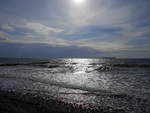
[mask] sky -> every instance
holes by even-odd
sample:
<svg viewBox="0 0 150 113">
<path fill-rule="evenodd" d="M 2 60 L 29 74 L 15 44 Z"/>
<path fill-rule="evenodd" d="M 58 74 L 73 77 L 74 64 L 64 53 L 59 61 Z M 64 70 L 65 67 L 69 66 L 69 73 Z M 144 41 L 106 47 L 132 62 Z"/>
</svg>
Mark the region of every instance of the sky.
<svg viewBox="0 0 150 113">
<path fill-rule="evenodd" d="M 75 57 L 107 57 L 130 58 L 150 58 L 150 13 L 149 15 L 150 7 L 150 0 L 0 0 L 0 57 L 42 58 Z"/>
</svg>

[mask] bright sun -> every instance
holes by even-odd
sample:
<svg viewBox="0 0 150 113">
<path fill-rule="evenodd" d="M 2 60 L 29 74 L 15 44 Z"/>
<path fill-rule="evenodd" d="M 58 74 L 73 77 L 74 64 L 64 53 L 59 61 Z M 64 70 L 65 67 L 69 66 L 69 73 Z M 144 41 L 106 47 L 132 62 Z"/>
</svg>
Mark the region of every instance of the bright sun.
<svg viewBox="0 0 150 113">
<path fill-rule="evenodd" d="M 80 4 L 84 2 L 86 0 L 73 0 L 75 3 Z"/>
</svg>

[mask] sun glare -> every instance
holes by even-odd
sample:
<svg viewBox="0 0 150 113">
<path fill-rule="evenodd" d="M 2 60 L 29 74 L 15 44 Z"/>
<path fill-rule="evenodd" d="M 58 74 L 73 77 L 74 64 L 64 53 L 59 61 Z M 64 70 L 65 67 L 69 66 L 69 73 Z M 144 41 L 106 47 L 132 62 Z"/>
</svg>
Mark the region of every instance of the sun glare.
<svg viewBox="0 0 150 113">
<path fill-rule="evenodd" d="M 75 3 L 80 4 L 84 2 L 86 0 L 73 0 Z"/>
</svg>

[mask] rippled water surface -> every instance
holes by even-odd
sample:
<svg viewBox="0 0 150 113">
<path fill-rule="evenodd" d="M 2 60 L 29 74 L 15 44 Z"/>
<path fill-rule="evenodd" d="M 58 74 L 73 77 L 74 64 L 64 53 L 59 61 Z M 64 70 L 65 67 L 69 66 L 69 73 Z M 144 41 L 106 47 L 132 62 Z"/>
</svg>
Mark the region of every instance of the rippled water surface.
<svg viewBox="0 0 150 113">
<path fill-rule="evenodd" d="M 150 99 L 150 60 L 138 59 L 119 59 L 61 59 L 52 59 L 54 60 L 43 61 L 31 63 L 27 62 L 17 64 L 13 65 L 14 63 L 9 64 L 9 62 L 2 62 L 0 68 L 0 90 L 10 90 L 17 91 L 21 92 L 25 94 L 28 93 L 32 93 L 36 95 L 38 94 L 44 97 L 48 96 L 52 98 L 56 98 L 62 101 L 69 103 L 81 104 L 83 106 L 87 107 L 91 106 L 94 108 L 100 107 L 105 108 L 109 107 L 113 109 L 120 109 L 124 110 L 128 113 L 140 113 L 140 107 L 144 106 L 145 109 L 148 113 L 150 109 L 149 97 Z"/>
</svg>

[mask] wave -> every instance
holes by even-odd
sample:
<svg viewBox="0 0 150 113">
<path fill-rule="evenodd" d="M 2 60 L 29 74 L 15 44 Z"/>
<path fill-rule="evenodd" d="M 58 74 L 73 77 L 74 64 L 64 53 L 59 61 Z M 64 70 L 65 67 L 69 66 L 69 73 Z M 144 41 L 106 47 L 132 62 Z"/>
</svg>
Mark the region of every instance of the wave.
<svg viewBox="0 0 150 113">
<path fill-rule="evenodd" d="M 112 66 L 117 67 L 142 67 L 140 68 L 144 67 L 142 68 L 148 67 L 149 69 L 150 65 L 150 64 L 115 64 Z"/>
<path fill-rule="evenodd" d="M 85 92 L 81 93 L 74 93 L 58 92 L 60 95 L 57 94 L 58 96 L 63 95 L 67 96 L 72 95 L 79 96 L 80 99 L 80 95 L 87 96 L 87 98 L 93 96 L 94 96 L 95 100 L 98 101 L 103 101 L 97 104 L 97 106 L 99 106 L 97 113 L 99 112 L 104 113 L 122 113 L 119 111 L 115 112 L 116 110 L 120 110 L 125 111 L 127 112 L 122 112 L 125 113 L 131 113 L 131 111 L 127 111 L 125 110 L 129 110 L 130 108 L 134 108 L 131 110 L 142 110 L 143 107 L 149 109 L 146 112 L 146 109 L 142 112 L 137 112 L 140 113 L 149 113 L 150 103 L 149 99 L 145 99 L 142 97 L 138 97 L 135 95 L 130 95 L 130 94 L 114 92 L 106 90 L 102 90 L 94 88 L 92 88 L 84 86 L 80 86 L 72 84 L 67 84 L 62 82 L 60 83 L 54 81 L 44 80 L 34 78 L 22 77 L 16 77 L 10 76 L 12 77 L 5 75 L 1 75 L 0 78 L 5 79 L 11 80 L 13 79 L 19 82 L 26 81 L 30 81 L 34 83 L 40 83 L 46 86 L 46 85 L 51 86 L 55 86 L 59 88 L 64 88 L 68 89 L 81 90 Z M 16 88 L 16 90 L 13 89 L 15 88 L 12 88 L 14 93 L 17 93 L 17 91 L 24 94 L 20 97 L 17 95 L 15 99 L 22 105 L 24 101 L 26 101 L 30 103 L 31 105 L 39 103 L 41 105 L 45 104 L 49 109 L 49 104 L 44 102 L 42 103 L 39 99 L 48 99 L 45 101 L 50 101 L 50 98 L 44 97 L 42 97 L 46 95 L 49 96 L 52 92 L 51 90 L 41 89 L 41 87 L 37 86 L 38 88 L 35 89 L 31 87 L 31 89 L 27 89 L 25 88 L 21 89 Z M 118 108 L 115 106 L 110 106 L 109 105 L 114 103 L 114 105 L 117 101 L 118 105 L 120 103 L 122 107 Z M 12 90 L 7 89 L 5 90 L 10 92 Z M 53 102 L 51 105 L 52 105 L 51 107 L 55 106 Z M 33 95 L 35 94 L 38 94 L 38 96 Z M 1 93 L 1 87 L 0 89 L 0 95 Z M 111 109 L 113 111 L 108 111 Z M 11 96 L 12 96 L 12 94 L 8 95 Z M 108 106 L 109 107 L 111 108 L 109 110 Z M 26 83 L 28 82 L 24 82 L 22 83 Z M 136 106 L 133 105 L 137 104 L 136 105 Z M 28 93 L 23 93 L 26 92 Z M 31 96 L 33 97 L 28 97 Z M 104 102 L 105 104 L 102 103 Z M 123 105 L 121 104 L 124 103 Z M 28 88 L 30 88 L 29 86 Z M 0 97 L 1 99 L 1 95 Z M 22 100 L 23 98 L 23 102 Z M 127 106 L 128 108 L 126 108 Z M 73 111 L 72 113 L 74 113 Z M 94 113 L 96 113 L 95 111 Z M 24 100 L 25 99 L 27 100 Z M 101 100 L 98 100 L 99 99 Z M 63 104 L 64 106 L 64 103 Z"/>
<path fill-rule="evenodd" d="M 31 65 L 36 66 L 45 66 L 49 67 L 47 66 L 52 67 L 50 66 L 58 67 L 60 65 L 64 65 L 61 63 L 62 64 L 57 63 L 59 64 L 55 64 L 49 65 L 49 62 L 41 62 L 43 63 L 39 62 L 40 63 L 36 62 L 38 63 L 1 63 L 0 66 L 11 66 L 22 65 L 26 65 L 33 66 Z M 105 65 L 117 67 L 150 67 L 150 64 L 106 64 L 94 63 L 96 64 L 92 63 L 94 64 L 88 64 L 91 65 L 101 65 L 99 66 L 104 65 Z M 73 64 L 71 65 L 75 65 L 78 63 L 72 63 L 69 65 Z M 65 63 L 64 64 L 65 66 Z"/>
<path fill-rule="evenodd" d="M 13 80 L 18 81 L 22 80 L 25 81 L 30 81 L 34 83 L 38 83 L 47 85 L 52 86 L 60 87 L 61 88 L 72 89 L 77 90 L 86 91 L 86 93 L 63 93 L 63 92 L 60 94 L 79 94 L 90 95 L 103 96 L 107 96 L 115 98 L 128 98 L 126 97 L 130 98 L 129 97 L 131 98 L 135 96 L 139 96 L 137 95 L 131 95 L 123 93 L 117 92 L 115 90 L 115 92 L 107 90 L 99 89 L 91 87 L 77 85 L 71 84 L 67 84 L 63 82 L 59 82 L 46 80 L 41 80 L 34 78 L 20 77 L 16 77 L 4 75 L 1 75 L 0 78 L 5 79 Z M 40 90 L 35 90 L 37 91 L 41 91 L 40 88 L 37 88 Z M 32 91 L 36 91 L 33 89 L 32 89 Z M 46 91 L 47 93 L 49 92 L 47 91 Z M 23 90 L 25 90 L 24 88 Z"/>
</svg>

